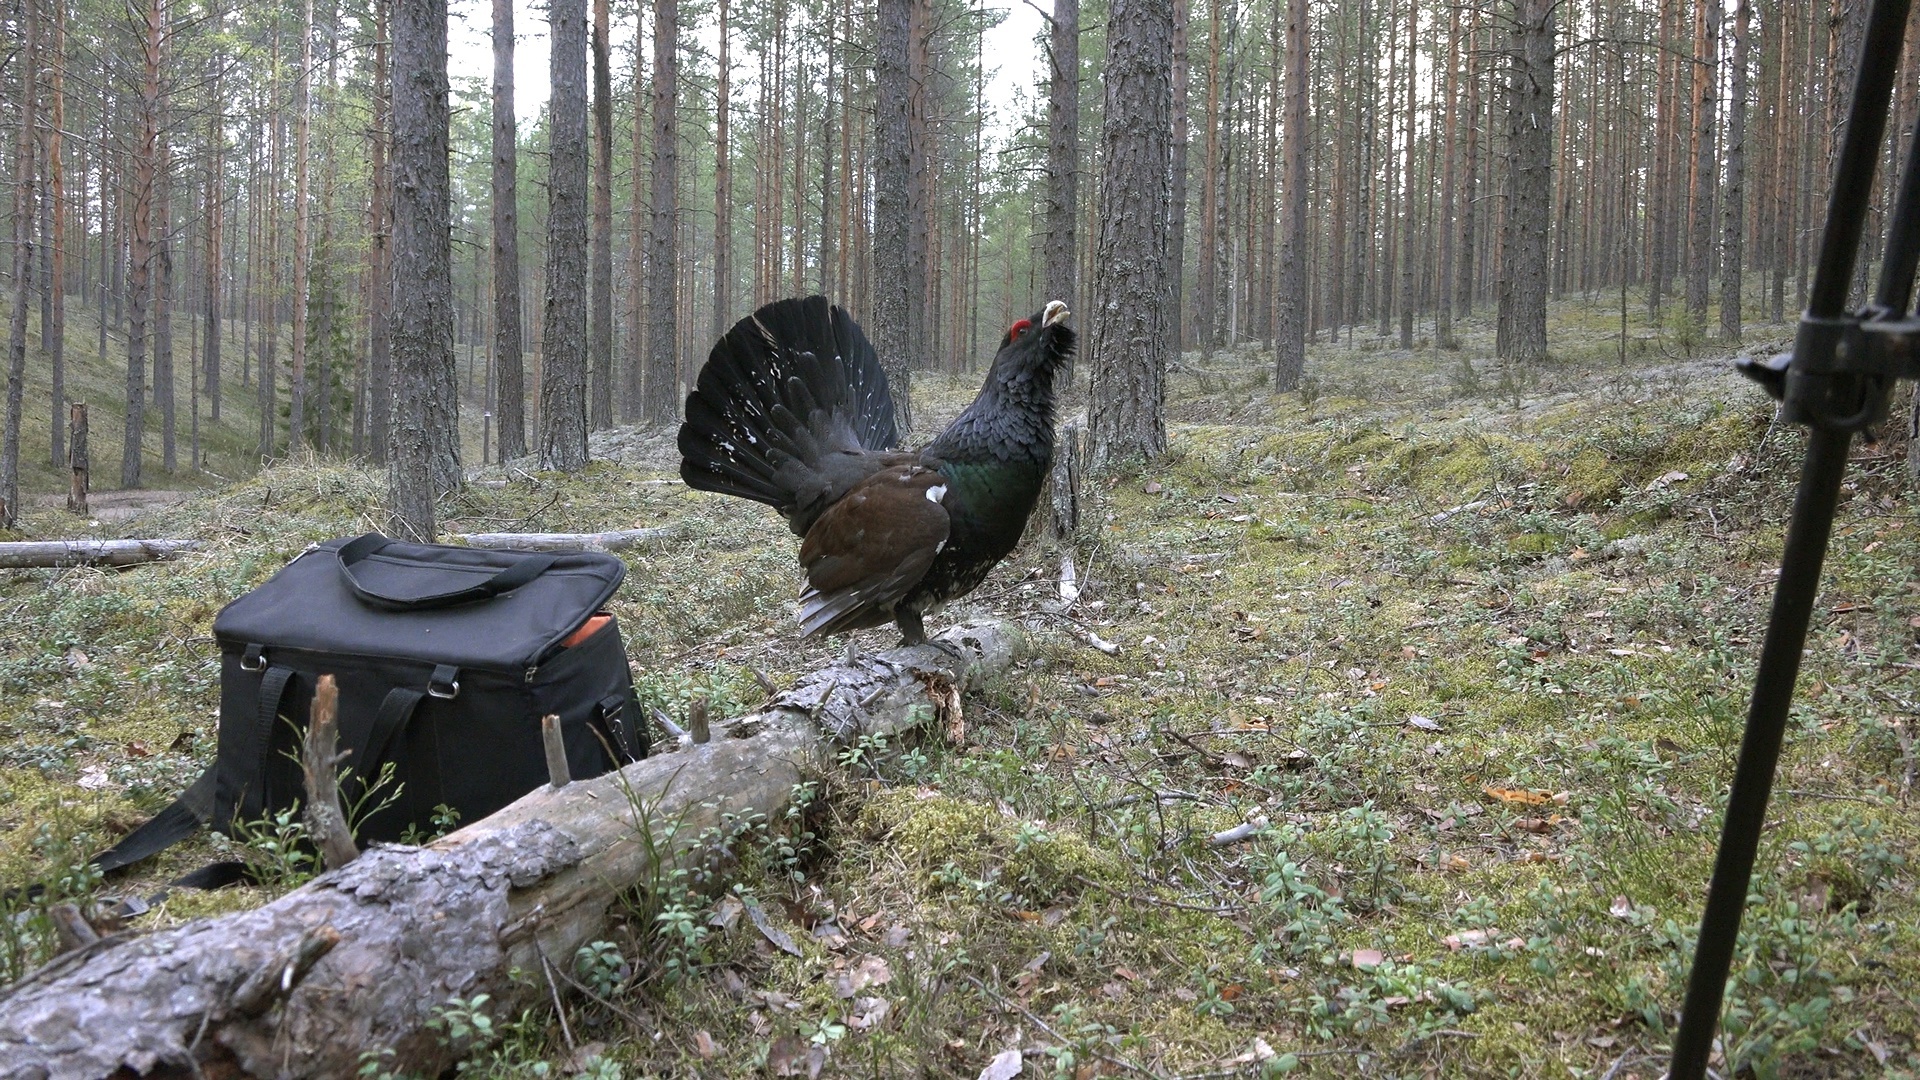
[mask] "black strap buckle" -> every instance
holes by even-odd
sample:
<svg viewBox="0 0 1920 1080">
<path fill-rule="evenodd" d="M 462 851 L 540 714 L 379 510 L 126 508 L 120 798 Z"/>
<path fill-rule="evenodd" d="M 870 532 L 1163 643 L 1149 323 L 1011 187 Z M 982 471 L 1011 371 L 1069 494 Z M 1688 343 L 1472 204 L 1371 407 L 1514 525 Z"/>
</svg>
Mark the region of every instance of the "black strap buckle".
<svg viewBox="0 0 1920 1080">
<path fill-rule="evenodd" d="M 457 697 L 461 686 L 458 679 L 459 668 L 449 665 L 437 665 L 430 677 L 427 693 L 432 697 L 445 700 L 451 700 Z"/>
<path fill-rule="evenodd" d="M 264 670 L 267 665 L 264 647 L 258 644 L 249 644 L 239 662 L 241 670 L 249 672 L 258 672 Z"/>
</svg>

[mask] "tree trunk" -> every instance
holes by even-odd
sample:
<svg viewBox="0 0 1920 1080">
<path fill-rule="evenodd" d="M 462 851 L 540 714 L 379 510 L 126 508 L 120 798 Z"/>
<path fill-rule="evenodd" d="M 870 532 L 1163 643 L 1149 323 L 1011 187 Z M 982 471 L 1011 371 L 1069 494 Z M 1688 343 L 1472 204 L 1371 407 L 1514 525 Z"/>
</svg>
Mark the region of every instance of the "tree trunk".
<svg viewBox="0 0 1920 1080">
<path fill-rule="evenodd" d="M 654 424 L 670 423 L 678 414 L 680 385 L 677 344 L 678 198 L 677 72 L 678 0 L 654 0 L 652 122 L 651 227 L 648 270 L 648 314 L 649 356 L 644 379 L 643 421 Z"/>
<path fill-rule="evenodd" d="M 1050 70 L 1048 168 L 1046 197 L 1045 298 L 1063 301 L 1071 311 L 1077 303 L 1075 221 L 1077 210 L 1077 171 L 1079 159 L 1079 0 L 1054 0 L 1050 41 Z"/>
<path fill-rule="evenodd" d="M 393 180 L 391 154 L 393 127 L 388 25 L 392 0 L 375 0 L 374 98 L 370 185 L 371 200 L 368 257 L 369 295 L 366 425 L 366 445 L 372 462 L 385 465 L 391 433 L 393 396 L 391 341 L 392 279 L 393 260 L 392 241 Z"/>
<path fill-rule="evenodd" d="M 609 0 L 594 0 L 592 46 L 594 71 L 593 110 L 595 145 L 592 220 L 593 228 L 590 360 L 592 375 L 591 422 L 596 431 L 613 426 L 614 355 L 612 301 L 613 284 L 612 161 L 612 103 L 609 27 Z"/>
<path fill-rule="evenodd" d="M 52 206 L 48 290 L 51 298 L 47 321 L 43 322 L 42 343 L 51 365 L 51 464 L 57 469 L 66 466 L 65 336 L 66 240 L 67 203 L 64 186 L 62 155 L 64 128 L 64 83 L 67 4 L 54 3 L 49 68 L 50 121 L 48 126 L 46 156 L 48 176 L 48 196 Z M 84 202 L 86 165 L 83 148 L 80 169 L 82 174 L 81 195 Z M 84 220 L 81 239 L 84 248 Z"/>
<path fill-rule="evenodd" d="M 1413 344 L 1415 247 L 1417 213 L 1415 155 L 1416 104 L 1418 27 L 1418 4 L 1409 2 L 1408 10 L 1406 65 L 1407 69 L 1405 106 L 1404 183 L 1402 206 L 1402 235 L 1399 292 L 1399 342 L 1402 349 L 1411 351 Z"/>
<path fill-rule="evenodd" d="M 587 209 L 588 153 L 586 66 L 588 47 L 586 0 L 555 0 L 551 3 L 549 204 L 540 391 L 540 467 L 575 472 L 587 464 L 587 425 L 588 213 Z"/>
<path fill-rule="evenodd" d="M 1502 312 L 1506 330 L 1503 357 L 1521 363 L 1539 363 L 1547 357 L 1546 304 L 1549 282 L 1547 248 L 1552 179 L 1554 7 L 1550 0 L 1514 0 L 1508 93 L 1509 199 L 1502 239 Z"/>
<path fill-rule="evenodd" d="M 686 868 L 706 868 L 738 839 L 737 822 L 781 820 L 798 784 L 831 768 L 838 747 L 856 734 L 894 736 L 931 719 L 953 734 L 963 722 L 960 686 L 1007 670 L 1018 646 L 1014 636 L 995 623 L 949 630 L 941 646 L 923 645 L 817 671 L 755 713 L 735 719 L 708 740 L 556 789 L 544 784 L 510 806 L 423 848 L 383 845 L 261 908 L 142 935 L 119 935 L 70 954 L 15 986 L 0 1024 L 0 1054 L 31 1075 L 58 1077 L 140 1073 L 153 1078 L 352 1077 L 375 1048 L 393 1050 L 378 1067 L 406 1075 L 438 1075 L 452 1065 L 450 1044 L 429 1026 L 451 993 L 489 996 L 488 1014 L 503 1018 L 548 1001 L 552 964 L 570 964 L 576 948 L 603 935 L 624 894 Z"/>
<path fill-rule="evenodd" d="M 646 64 L 645 20 L 635 19 L 636 36 L 633 43 L 631 143 L 631 190 L 628 227 L 628 317 L 630 342 L 623 354 L 622 377 L 622 419 L 627 422 L 638 420 L 643 410 L 644 376 L 648 347 L 645 300 L 647 239 L 651 224 L 647 203 L 646 172 L 640 168 L 647 144 L 646 131 L 649 123 L 650 101 L 644 90 L 643 72 Z"/>
<path fill-rule="evenodd" d="M 729 54 L 729 0 L 718 0 L 718 32 L 719 48 L 715 97 L 715 113 L 716 119 L 714 153 L 715 219 L 713 271 L 713 312 L 711 336 L 716 340 L 724 334 L 732 318 L 731 282 L 732 273 L 732 176 L 729 141 L 731 64 Z"/>
<path fill-rule="evenodd" d="M 875 104 L 874 199 L 872 249 L 874 263 L 873 304 L 867 321 L 894 400 L 897 428 L 904 437 L 911 429 L 910 365 L 914 314 L 924 295 L 924 268 L 909 259 L 911 136 L 908 105 L 912 92 L 908 69 L 912 6 L 920 0 L 878 0 L 878 21 L 874 60 Z"/>
<path fill-rule="evenodd" d="M 223 166 L 225 143 L 224 123 L 225 103 L 222 86 L 222 64 L 218 58 L 209 61 L 210 75 L 209 81 L 213 110 L 207 121 L 206 139 L 208 155 L 203 198 L 205 219 L 202 313 L 205 339 L 202 378 L 202 386 L 208 401 L 210 423 L 219 424 L 221 416 L 222 370 L 221 267 L 225 215 Z M 224 28 L 223 6 L 216 0 L 208 13 L 215 32 Z M 192 464 L 196 469 L 201 463 L 196 459 Z"/>
<path fill-rule="evenodd" d="M 1435 294 L 1435 346 L 1442 349 L 1454 348 L 1452 321 L 1452 288 L 1454 263 L 1456 151 L 1458 106 L 1457 91 L 1460 33 L 1460 12 L 1458 6 L 1450 5 L 1445 79 L 1443 137 L 1441 152 L 1441 196 L 1435 224 L 1438 246 Z"/>
<path fill-rule="evenodd" d="M 521 303 L 517 225 L 517 159 L 513 56 L 513 0 L 493 0 L 493 59 L 491 213 L 494 320 L 493 350 L 495 359 L 499 460 L 506 461 L 527 455 Z"/>
<path fill-rule="evenodd" d="M 1745 237 L 1746 166 L 1745 153 L 1747 113 L 1749 33 L 1751 10 L 1749 0 L 1735 0 L 1735 13 L 1731 85 L 1725 153 L 1726 171 L 1723 217 L 1721 304 L 1721 335 L 1727 342 L 1737 343 L 1742 337 L 1742 315 L 1743 246 Z"/>
<path fill-rule="evenodd" d="M 136 154 L 129 257 L 130 261 L 127 402 L 121 478 L 122 488 L 138 488 L 141 478 L 147 348 L 147 316 L 152 296 L 152 225 L 158 156 L 162 15 L 160 0 L 149 0 L 145 8 L 142 42 L 143 76 L 141 89 L 140 134 Z"/>
<path fill-rule="evenodd" d="M 289 451 L 305 446 L 310 442 L 306 423 L 308 286 L 311 268 L 309 176 L 310 119 L 312 108 L 311 79 L 314 27 L 314 0 L 304 0 L 302 7 L 300 58 L 295 74 L 293 110 L 295 125 L 294 169 L 295 175 L 294 217 L 289 392 Z"/>
<path fill-rule="evenodd" d="M 159 143 L 153 202 L 156 227 L 152 255 L 154 264 L 150 280 L 153 322 L 153 402 L 160 414 L 162 433 L 162 468 L 168 475 L 176 472 L 176 403 L 172 332 L 173 222 L 171 211 L 171 155 L 169 142 L 164 133 L 169 126 L 171 96 L 167 84 L 163 82 L 160 103 L 160 127 L 163 134 Z M 170 23 L 170 12 L 162 14 L 163 23 Z M 163 34 L 163 39 L 171 34 L 169 27 Z"/>
<path fill-rule="evenodd" d="M 453 333 L 449 208 L 447 0 L 392 0 L 394 81 L 392 86 L 394 207 L 392 280 L 394 411 L 389 447 L 390 498 L 396 526 L 412 536 L 429 542 L 436 532 L 435 498 L 457 488 L 461 481 Z"/>
<path fill-rule="evenodd" d="M 1089 432 L 1091 459 L 1095 469 L 1159 455 L 1167 448 L 1164 418 L 1165 378 L 1169 350 L 1167 310 L 1176 297 L 1169 279 L 1169 230 L 1171 206 L 1173 10 L 1164 0 L 1114 0 L 1108 23 L 1108 48 L 1102 144 L 1103 196 L 1092 321 Z"/>
<path fill-rule="evenodd" d="M 1715 123 L 1718 95 L 1720 0 L 1701 0 L 1696 17 L 1693 71 L 1693 115 L 1689 180 L 1691 207 L 1686 293 L 1686 307 L 1689 318 L 1697 328 L 1705 329 L 1713 266 L 1714 196 L 1718 187 L 1715 148 Z"/>
<path fill-rule="evenodd" d="M 1189 36 L 1190 0 L 1172 0 L 1174 7 L 1172 73 L 1172 187 L 1167 246 L 1168 256 L 1168 278 L 1171 300 L 1165 312 L 1168 340 L 1172 358 L 1177 360 L 1185 345 L 1184 314 L 1184 280 L 1189 171 L 1190 127 L 1190 85 Z M 1095 207 L 1099 206 L 1105 192 L 1097 190 L 1092 193 Z M 1098 251 L 1100 230 L 1094 229 L 1094 251 Z"/>
<path fill-rule="evenodd" d="M 1277 323 L 1275 338 L 1275 390 L 1284 394 L 1298 389 L 1305 370 L 1309 293 L 1304 266 L 1308 243 L 1308 156 L 1310 152 L 1308 124 L 1308 77 L 1311 61 L 1308 52 L 1310 37 L 1308 0 L 1288 0 L 1286 40 L 1286 111 L 1282 197 L 1283 230 L 1279 257 Z"/>
<path fill-rule="evenodd" d="M 10 327 L 8 341 L 8 378 L 4 431 L 0 433 L 0 528 L 15 529 L 19 519 L 19 452 L 26 367 L 28 313 L 33 271 L 33 220 L 35 209 L 34 173 L 37 82 L 39 62 L 39 14 L 36 0 L 22 0 L 20 18 L 25 32 L 15 154 L 15 192 L 12 221 L 14 238 Z"/>
</svg>

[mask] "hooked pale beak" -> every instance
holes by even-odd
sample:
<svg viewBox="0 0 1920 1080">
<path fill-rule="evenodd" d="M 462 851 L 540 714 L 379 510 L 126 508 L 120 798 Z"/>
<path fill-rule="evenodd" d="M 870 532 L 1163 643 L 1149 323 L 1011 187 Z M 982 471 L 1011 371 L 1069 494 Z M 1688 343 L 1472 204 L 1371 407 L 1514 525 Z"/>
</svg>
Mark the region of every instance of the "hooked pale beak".
<svg viewBox="0 0 1920 1080">
<path fill-rule="evenodd" d="M 1049 327 L 1064 320 L 1071 314 L 1064 302 L 1058 300 L 1048 301 L 1043 312 L 1042 327 Z"/>
</svg>

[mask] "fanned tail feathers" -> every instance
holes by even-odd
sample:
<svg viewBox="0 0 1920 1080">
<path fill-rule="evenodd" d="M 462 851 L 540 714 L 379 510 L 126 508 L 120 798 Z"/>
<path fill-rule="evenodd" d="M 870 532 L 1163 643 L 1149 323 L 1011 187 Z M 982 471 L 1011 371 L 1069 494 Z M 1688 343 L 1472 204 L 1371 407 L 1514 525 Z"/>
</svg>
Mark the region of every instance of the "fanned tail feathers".
<svg viewBox="0 0 1920 1080">
<path fill-rule="evenodd" d="M 892 401 L 876 354 L 856 322 L 821 296 L 772 302 L 736 323 L 713 348 L 686 403 L 686 418 L 678 433 L 682 477 L 692 487 L 755 500 L 779 508 L 798 532 L 847 484 L 846 466 L 837 455 L 889 449 L 897 443 Z"/>
</svg>

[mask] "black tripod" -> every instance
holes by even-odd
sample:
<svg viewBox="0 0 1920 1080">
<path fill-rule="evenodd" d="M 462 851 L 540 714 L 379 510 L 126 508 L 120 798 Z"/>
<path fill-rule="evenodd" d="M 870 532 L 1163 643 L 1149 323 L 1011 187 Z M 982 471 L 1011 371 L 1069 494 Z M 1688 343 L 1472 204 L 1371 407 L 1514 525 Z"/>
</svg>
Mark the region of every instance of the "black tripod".
<svg viewBox="0 0 1920 1080">
<path fill-rule="evenodd" d="M 1742 361 L 1740 367 L 1783 403 L 1783 418 L 1809 426 L 1810 436 L 1755 684 L 1668 1075 L 1669 1080 L 1702 1080 L 1707 1068 L 1793 692 L 1853 433 L 1883 417 L 1893 382 L 1920 376 L 1920 319 L 1909 314 L 1920 255 L 1920 125 L 1916 129 L 1902 175 L 1874 301 L 1859 312 L 1846 311 L 1846 298 L 1864 228 L 1877 160 L 1885 131 L 1910 0 L 1873 0 L 1807 309 L 1801 318 L 1793 353 L 1764 362 Z"/>
</svg>

